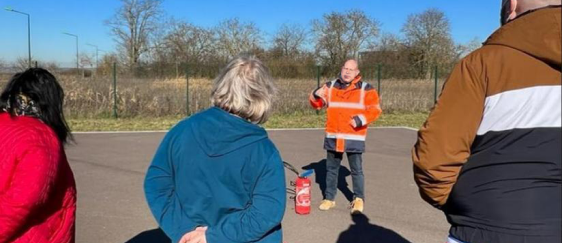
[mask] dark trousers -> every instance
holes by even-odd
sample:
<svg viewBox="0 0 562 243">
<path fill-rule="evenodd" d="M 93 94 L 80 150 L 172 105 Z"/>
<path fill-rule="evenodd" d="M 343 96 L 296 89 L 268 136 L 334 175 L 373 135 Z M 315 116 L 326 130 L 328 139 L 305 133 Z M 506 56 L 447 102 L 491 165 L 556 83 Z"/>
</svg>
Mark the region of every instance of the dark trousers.
<svg viewBox="0 0 562 243">
<path fill-rule="evenodd" d="M 337 192 L 338 178 L 338 174 L 341 163 L 343 157 L 343 153 L 332 151 L 327 151 L 326 170 L 327 170 L 326 179 L 326 186 L 325 195 L 326 199 L 330 200 L 334 200 Z M 347 156 L 351 172 L 353 186 L 354 198 L 360 197 L 359 198 L 365 199 L 364 194 L 364 176 L 362 168 L 362 153 L 349 153 L 348 151 Z"/>
</svg>

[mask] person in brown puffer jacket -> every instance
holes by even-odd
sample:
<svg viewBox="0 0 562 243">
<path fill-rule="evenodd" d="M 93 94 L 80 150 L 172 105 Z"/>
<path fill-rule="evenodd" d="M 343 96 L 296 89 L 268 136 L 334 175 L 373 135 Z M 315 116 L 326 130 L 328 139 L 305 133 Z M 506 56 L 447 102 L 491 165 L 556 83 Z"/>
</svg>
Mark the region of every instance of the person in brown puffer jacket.
<svg viewBox="0 0 562 243">
<path fill-rule="evenodd" d="M 561 189 L 561 81 L 561 0 L 504 0 L 502 7 L 502 27 L 490 36 L 483 46 L 466 57 L 455 67 L 444 87 L 439 100 L 418 135 L 418 141 L 413 150 L 414 176 L 422 198 L 445 213 L 451 226 L 449 242 L 482 243 L 557 243 L 561 242 Z"/>
</svg>

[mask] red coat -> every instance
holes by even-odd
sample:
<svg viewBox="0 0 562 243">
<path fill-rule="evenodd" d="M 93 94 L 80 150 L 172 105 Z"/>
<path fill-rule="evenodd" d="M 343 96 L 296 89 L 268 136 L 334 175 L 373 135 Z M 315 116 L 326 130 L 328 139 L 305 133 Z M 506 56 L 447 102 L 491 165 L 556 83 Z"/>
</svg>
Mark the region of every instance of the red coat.
<svg viewBox="0 0 562 243">
<path fill-rule="evenodd" d="M 57 243 L 75 242 L 75 234 L 76 189 L 74 178 L 63 148 L 52 129 L 37 119 L 26 117 L 17 117 L 11 118 L 7 113 L 0 113 L 0 243 L 10 242 Z"/>
</svg>

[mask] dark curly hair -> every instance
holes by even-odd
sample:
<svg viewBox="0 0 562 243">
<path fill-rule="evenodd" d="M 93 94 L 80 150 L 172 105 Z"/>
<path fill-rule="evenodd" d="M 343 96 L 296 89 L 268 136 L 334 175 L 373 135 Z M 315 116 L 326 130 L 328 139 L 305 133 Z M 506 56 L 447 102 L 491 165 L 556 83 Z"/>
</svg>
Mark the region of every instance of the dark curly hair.
<svg viewBox="0 0 562 243">
<path fill-rule="evenodd" d="M 63 111 L 64 92 L 54 75 L 42 68 L 30 68 L 23 72 L 15 74 L 10 80 L 0 95 L 0 113 L 7 112 L 13 116 L 18 115 L 29 115 L 39 119 L 54 130 L 59 140 L 63 143 L 67 143 L 68 139 L 73 140 L 71 133 L 64 116 Z M 21 113 L 23 101 L 27 109 L 29 107 L 29 114 Z"/>
</svg>

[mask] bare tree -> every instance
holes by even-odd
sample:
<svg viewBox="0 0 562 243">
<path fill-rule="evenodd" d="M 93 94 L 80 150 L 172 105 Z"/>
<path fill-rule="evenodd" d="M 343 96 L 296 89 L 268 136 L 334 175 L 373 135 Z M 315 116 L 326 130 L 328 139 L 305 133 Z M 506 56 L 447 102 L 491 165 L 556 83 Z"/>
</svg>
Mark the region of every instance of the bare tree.
<svg viewBox="0 0 562 243">
<path fill-rule="evenodd" d="M 277 30 L 271 39 L 271 47 L 262 58 L 266 63 L 270 69 L 271 73 L 277 77 L 290 78 L 309 77 L 314 74 L 315 76 L 315 62 L 314 55 L 307 49 L 307 42 L 309 39 L 309 33 L 303 26 L 296 24 L 282 24 Z"/>
<path fill-rule="evenodd" d="M 152 32 L 152 38 L 151 44 L 143 58 L 147 60 L 148 66 L 151 70 L 151 73 L 157 76 L 163 76 L 167 72 L 168 66 L 176 60 L 167 46 L 166 40 L 166 36 L 171 32 L 173 28 L 174 20 L 170 19 L 162 23 L 159 28 Z"/>
<path fill-rule="evenodd" d="M 472 40 L 465 44 L 460 45 L 459 48 L 459 58 L 463 57 L 469 54 L 482 46 L 482 42 L 477 38 L 476 37 L 472 39 Z"/>
<path fill-rule="evenodd" d="M 172 29 L 164 38 L 164 44 L 167 50 L 170 51 L 171 56 L 178 62 L 188 62 L 203 61 L 209 57 L 213 53 L 216 42 L 214 34 L 211 30 L 203 29 L 205 28 L 198 27 L 186 22 L 180 22 L 174 21 L 171 23 Z"/>
<path fill-rule="evenodd" d="M 141 56 L 148 51 L 150 44 L 152 32 L 156 30 L 162 13 L 161 6 L 161 0 L 121 0 L 122 5 L 111 19 L 106 20 L 106 24 L 110 27 L 115 39 L 119 46 L 120 50 L 125 58 L 126 62 L 131 69 L 139 65 Z"/>
<path fill-rule="evenodd" d="M 18 57 L 12 65 L 13 69 L 17 70 L 19 72 L 27 70 L 29 67 L 28 61 L 29 63 L 29 61 L 27 57 Z"/>
<path fill-rule="evenodd" d="M 50 71 L 51 72 L 55 72 L 55 73 L 60 71 L 60 68 L 57 62 L 53 61 L 48 61 L 40 63 L 40 67 L 41 67 Z"/>
<path fill-rule="evenodd" d="M 360 52 L 364 50 L 374 42 L 379 32 L 379 24 L 375 19 L 368 17 L 362 10 L 354 10 L 344 13 L 333 12 L 329 14 L 325 14 L 322 19 L 317 19 L 312 21 L 313 28 L 313 32 L 315 36 L 315 47 L 317 55 L 324 61 L 324 63 L 330 66 L 340 65 L 346 58 L 353 57 L 358 58 Z"/>
<path fill-rule="evenodd" d="M 279 51 L 282 56 L 295 56 L 303 52 L 304 48 L 304 44 L 308 37 L 308 33 L 302 26 L 295 24 L 290 25 L 288 24 L 283 24 L 278 30 L 275 35 L 273 39 L 273 49 Z"/>
<path fill-rule="evenodd" d="M 82 69 L 85 68 L 93 68 L 95 64 L 95 57 L 92 56 L 85 53 L 81 53 L 80 56 L 79 62 Z"/>
<path fill-rule="evenodd" d="M 99 61 L 98 68 L 98 74 L 103 76 L 110 75 L 113 73 L 113 68 L 114 62 L 116 65 L 117 63 L 116 68 L 120 68 L 118 55 L 117 55 L 113 53 L 108 53 L 104 55 L 103 55 Z M 119 72 L 122 70 L 116 70 Z"/>
<path fill-rule="evenodd" d="M 406 43 L 411 49 L 411 53 L 413 58 L 412 62 L 418 69 L 420 76 L 427 78 L 431 77 L 432 70 L 434 66 L 447 64 L 451 62 L 457 55 L 458 50 L 455 46 L 450 33 L 450 26 L 449 21 L 443 12 L 437 9 L 429 9 L 419 14 L 413 14 L 409 15 L 407 20 L 402 29 L 406 39 Z"/>
<path fill-rule="evenodd" d="M 237 18 L 233 18 L 221 22 L 216 29 L 216 32 L 218 41 L 217 46 L 220 50 L 225 58 L 230 58 L 241 53 L 253 53 L 260 49 L 263 41 L 262 37 L 262 33 L 258 27 L 253 22 L 243 23 Z"/>
<path fill-rule="evenodd" d="M 365 74 L 369 74 L 372 78 L 378 70 L 378 65 L 384 66 L 384 71 L 382 71 L 382 75 L 386 78 L 412 78 L 412 66 L 409 62 L 410 53 L 408 47 L 400 37 L 391 33 L 382 33 L 376 44 L 372 45 L 369 51 L 362 52 L 360 62 Z"/>
</svg>

